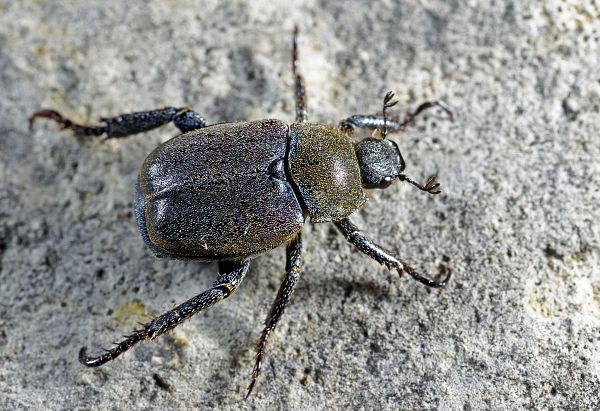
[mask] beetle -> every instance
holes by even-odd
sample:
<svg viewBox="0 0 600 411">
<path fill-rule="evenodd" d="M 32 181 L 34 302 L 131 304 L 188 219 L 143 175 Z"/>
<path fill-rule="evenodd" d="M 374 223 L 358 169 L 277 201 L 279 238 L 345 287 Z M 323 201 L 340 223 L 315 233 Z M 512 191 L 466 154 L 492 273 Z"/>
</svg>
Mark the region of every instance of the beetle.
<svg viewBox="0 0 600 411">
<path fill-rule="evenodd" d="M 211 261 L 217 261 L 219 273 L 211 288 L 148 322 L 111 348 L 96 356 L 88 356 L 85 346 L 80 350 L 79 361 L 92 368 L 107 363 L 143 340 L 153 340 L 197 313 L 228 297 L 237 289 L 247 272 L 251 259 L 266 251 L 282 245 L 286 247 L 286 272 L 257 344 L 257 354 L 246 398 L 252 391 L 260 373 L 268 340 L 290 300 L 301 274 L 302 227 L 308 219 L 313 223 L 332 222 L 348 241 L 364 254 L 400 274 L 404 272 L 429 287 L 443 288 L 451 276 L 450 268 L 441 268 L 442 280 L 430 279 L 397 256 L 369 239 L 352 223 L 349 216 L 363 205 L 367 199 L 365 189 L 386 189 L 396 180 L 408 182 L 424 192 L 438 195 L 440 186 L 434 175 L 422 185 L 403 174 L 405 163 L 397 144 L 386 138 L 388 133 L 402 131 L 414 124 L 414 119 L 426 109 L 439 106 L 452 120 L 452 112 L 441 101 L 424 102 L 403 121 L 387 117 L 387 110 L 397 103 L 391 91 L 384 97 L 382 115 L 353 115 L 341 121 L 337 128 L 308 122 L 304 80 L 298 69 L 298 28 L 294 27 L 292 44 L 292 67 L 295 89 L 295 122 L 290 124 L 274 119 L 210 125 L 197 113 L 188 108 L 168 107 L 156 110 L 130 113 L 102 119 L 102 125 L 83 125 L 72 121 L 53 110 L 41 110 L 30 116 L 30 127 L 39 118 L 50 119 L 79 136 L 114 138 L 126 137 L 172 122 L 183 133 L 160 145 L 150 153 L 141 167 L 135 187 L 134 202 L 135 215 L 143 241 L 157 257 Z M 356 128 L 375 130 L 372 137 L 358 139 L 352 136 Z"/>
</svg>

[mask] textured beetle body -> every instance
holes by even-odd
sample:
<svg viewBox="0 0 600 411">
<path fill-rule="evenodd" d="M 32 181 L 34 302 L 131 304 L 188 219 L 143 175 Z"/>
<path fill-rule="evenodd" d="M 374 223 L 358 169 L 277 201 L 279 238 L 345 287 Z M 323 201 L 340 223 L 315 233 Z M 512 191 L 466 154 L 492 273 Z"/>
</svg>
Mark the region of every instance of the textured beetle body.
<svg viewBox="0 0 600 411">
<path fill-rule="evenodd" d="M 415 117 L 429 108 L 440 107 L 452 120 L 452 113 L 443 103 L 436 101 L 424 102 L 403 121 L 388 118 L 385 111 L 397 104 L 391 91 L 384 98 L 382 115 L 352 115 L 340 121 L 337 128 L 308 122 L 304 80 L 298 70 L 297 31 L 295 27 L 292 46 L 292 67 L 295 89 L 295 122 L 289 125 L 279 120 L 263 120 L 234 123 L 223 123 L 209 126 L 201 115 L 187 107 L 165 107 L 153 110 L 129 113 L 101 119 L 102 124 L 86 125 L 75 122 L 52 109 L 39 110 L 30 117 L 30 127 L 37 118 L 47 118 L 80 136 L 93 137 L 120 138 L 143 132 L 171 122 L 183 133 L 157 147 L 145 160 L 138 176 L 134 200 L 136 219 L 144 241 L 157 257 L 218 261 L 219 273 L 211 287 L 148 322 L 99 355 L 88 356 L 85 347 L 80 350 L 79 361 L 86 366 L 96 367 L 111 361 L 141 341 L 152 340 L 176 327 L 187 319 L 233 294 L 248 272 L 251 258 L 263 252 L 285 244 L 286 250 L 285 275 L 267 317 L 257 345 L 255 363 L 247 393 L 251 393 L 263 366 L 268 341 L 291 299 L 301 276 L 302 228 L 307 219 L 314 223 L 332 222 L 345 238 L 361 252 L 391 270 L 403 273 L 430 287 L 443 287 L 449 279 L 451 271 L 443 266 L 444 279 L 436 280 L 423 275 L 398 256 L 367 238 L 348 217 L 366 202 L 365 189 L 384 189 L 397 180 L 407 182 L 429 194 L 441 193 L 434 175 L 423 185 L 403 174 L 405 164 L 398 146 L 386 138 L 388 133 L 402 131 L 414 124 Z M 373 137 L 353 140 L 353 131 L 357 128 L 375 131 Z"/>
<path fill-rule="evenodd" d="M 145 242 L 158 257 L 209 260 L 230 260 L 247 258 L 290 241 L 302 228 L 306 215 L 310 216 L 312 222 L 332 221 L 348 216 L 367 200 L 361 188 L 361 176 L 353 145 L 347 137 L 333 128 L 318 124 L 296 123 L 289 126 L 277 120 L 261 120 L 250 122 L 218 124 L 182 134 L 157 147 L 147 158 L 141 168 L 135 192 L 135 210 L 140 231 Z"/>
<path fill-rule="evenodd" d="M 285 123 L 275 120 L 262 120 L 251 122 L 218 124 L 182 134 L 160 145 L 146 159 L 140 171 L 135 198 L 135 209 L 139 227 L 145 241 L 157 256 L 188 259 L 217 260 L 241 259 L 276 247 L 290 240 L 301 230 L 304 222 L 303 211 L 284 170 L 289 128 Z"/>
</svg>

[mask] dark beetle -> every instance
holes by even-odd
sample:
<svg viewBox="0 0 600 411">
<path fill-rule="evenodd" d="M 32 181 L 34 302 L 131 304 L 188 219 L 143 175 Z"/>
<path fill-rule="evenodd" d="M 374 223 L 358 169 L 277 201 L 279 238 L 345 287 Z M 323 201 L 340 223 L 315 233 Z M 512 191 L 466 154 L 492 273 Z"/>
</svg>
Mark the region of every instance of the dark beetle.
<svg viewBox="0 0 600 411">
<path fill-rule="evenodd" d="M 402 174 L 405 164 L 397 145 L 386 138 L 388 131 L 398 132 L 413 124 L 414 117 L 430 107 L 441 107 L 452 119 L 452 113 L 442 104 L 436 101 L 424 103 L 404 121 L 387 118 L 386 110 L 397 103 L 390 92 L 385 96 L 382 115 L 354 115 L 340 122 L 338 128 L 307 122 L 304 81 L 297 69 L 297 29 L 294 30 L 292 56 L 296 103 L 296 122 L 290 125 L 278 120 L 263 120 L 207 126 L 203 118 L 190 109 L 170 107 L 152 111 L 132 113 L 104 119 L 101 126 L 87 126 L 74 123 L 54 110 L 42 110 L 31 115 L 30 124 L 37 118 L 50 118 L 81 136 L 122 137 L 149 130 L 172 121 L 183 133 L 159 146 L 148 156 L 141 168 L 135 191 L 135 214 L 143 240 L 157 257 L 219 261 L 219 275 L 211 288 L 151 321 L 99 356 L 87 356 L 85 347 L 80 350 L 79 361 L 88 366 L 99 366 L 113 359 L 143 339 L 153 339 L 170 330 L 189 317 L 225 298 L 235 291 L 247 272 L 250 260 L 256 255 L 282 245 L 287 247 L 286 273 L 259 340 L 257 357 L 248 391 L 249 396 L 259 375 L 267 341 L 289 302 L 300 275 L 301 231 L 307 217 L 313 222 L 333 222 L 343 235 L 363 253 L 400 274 L 405 272 L 429 287 L 443 287 L 451 276 L 448 268 L 442 281 L 428 279 L 392 253 L 375 244 L 364 236 L 348 217 L 366 201 L 365 188 L 386 188 L 396 179 L 409 182 L 424 191 L 434 194 L 441 192 L 434 176 L 423 186 Z M 374 129 L 374 136 L 353 143 L 352 133 L 355 128 Z"/>
</svg>

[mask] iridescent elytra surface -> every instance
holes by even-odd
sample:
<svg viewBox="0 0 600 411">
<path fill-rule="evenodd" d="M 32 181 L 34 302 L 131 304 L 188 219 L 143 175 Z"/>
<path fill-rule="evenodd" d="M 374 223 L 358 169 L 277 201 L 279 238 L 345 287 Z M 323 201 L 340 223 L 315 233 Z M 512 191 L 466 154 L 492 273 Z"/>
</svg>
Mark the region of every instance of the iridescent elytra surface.
<svg viewBox="0 0 600 411">
<path fill-rule="evenodd" d="M 279 120 L 261 120 L 253 122 L 218 124 L 185 133 L 166 142 L 155 149 L 146 159 L 140 171 L 135 206 L 139 227 L 146 242 L 156 255 L 189 259 L 218 260 L 243 259 L 291 241 L 301 230 L 304 223 L 303 210 L 284 169 L 289 137 L 289 126 Z"/>
</svg>

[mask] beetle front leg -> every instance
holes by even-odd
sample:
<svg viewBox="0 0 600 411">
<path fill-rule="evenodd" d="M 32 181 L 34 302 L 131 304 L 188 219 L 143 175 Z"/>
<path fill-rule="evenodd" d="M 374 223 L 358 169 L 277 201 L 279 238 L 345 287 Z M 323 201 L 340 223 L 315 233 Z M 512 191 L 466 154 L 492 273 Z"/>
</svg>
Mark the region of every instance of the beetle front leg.
<svg viewBox="0 0 600 411">
<path fill-rule="evenodd" d="M 430 279 L 421 274 L 401 259 L 395 256 L 389 251 L 374 243 L 363 234 L 348 218 L 333 222 L 339 231 L 345 236 L 347 240 L 359 249 L 363 253 L 390 269 L 395 269 L 400 275 L 404 272 L 408 273 L 411 277 L 427 286 L 437 288 L 444 287 L 447 283 L 451 276 L 451 270 L 448 268 L 444 269 L 445 277 L 440 281 Z"/>
<path fill-rule="evenodd" d="M 428 101 L 423 103 L 412 113 L 407 116 L 405 120 L 401 121 L 398 119 L 375 115 L 353 115 L 339 122 L 338 129 L 350 135 L 355 128 L 374 129 L 382 129 L 385 121 L 386 128 L 390 132 L 400 132 L 405 130 L 410 126 L 414 126 L 416 117 L 426 110 L 431 108 L 438 107 L 443 110 L 451 121 L 453 120 L 453 114 L 450 108 L 444 103 L 440 101 Z"/>
<path fill-rule="evenodd" d="M 78 136 L 100 136 L 105 134 L 107 139 L 124 137 L 150 130 L 171 122 L 183 132 L 205 127 L 207 122 L 197 113 L 185 107 L 181 108 L 167 107 L 155 110 L 123 114 L 109 118 L 101 118 L 102 125 L 89 126 L 76 123 L 65 117 L 58 112 L 53 110 L 42 110 L 35 113 L 29 119 L 30 129 L 38 118 L 47 118 L 55 121 L 63 129 L 67 129 L 71 130 Z"/>
<path fill-rule="evenodd" d="M 85 346 L 80 350 L 79 361 L 83 364 L 90 367 L 96 367 L 112 360 L 141 341 L 147 339 L 153 340 L 159 336 L 172 329 L 195 314 L 211 306 L 232 294 L 240 284 L 248 270 L 249 262 L 235 263 L 219 262 L 219 275 L 213 284 L 212 288 L 194 297 L 180 305 L 145 324 L 142 329 L 136 331 L 111 349 L 98 356 L 87 356 Z"/>
<path fill-rule="evenodd" d="M 256 360 L 246 398 L 250 395 L 260 373 L 263 359 L 269 336 L 275 328 L 291 298 L 300 276 L 301 270 L 301 248 L 302 250 L 301 233 L 287 246 L 286 269 L 286 274 L 265 323 L 265 327 L 258 342 Z"/>
</svg>

